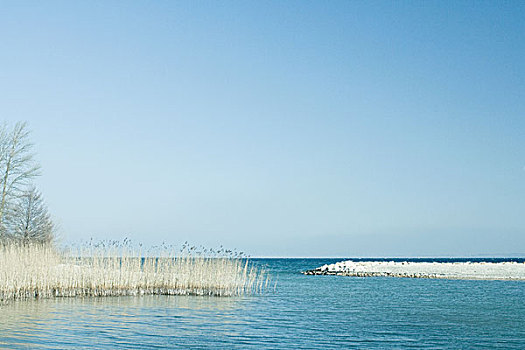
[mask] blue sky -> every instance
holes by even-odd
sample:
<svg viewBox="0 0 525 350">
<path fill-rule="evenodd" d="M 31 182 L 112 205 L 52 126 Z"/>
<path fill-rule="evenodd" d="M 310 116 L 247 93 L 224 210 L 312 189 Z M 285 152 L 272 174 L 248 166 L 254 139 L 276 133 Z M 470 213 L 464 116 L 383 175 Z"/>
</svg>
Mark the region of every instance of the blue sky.
<svg viewBox="0 0 525 350">
<path fill-rule="evenodd" d="M 299 1 L 215 2 L 133 1 L 47 2 L 0 2 L 0 110 L 3 121 L 26 120 L 30 124 L 43 174 L 37 181 L 59 225 L 63 242 L 124 237 L 147 244 L 192 242 L 212 247 L 221 244 L 259 256 L 417 256 L 524 255 L 525 251 L 525 40 L 524 2 L 408 2 Z"/>
</svg>

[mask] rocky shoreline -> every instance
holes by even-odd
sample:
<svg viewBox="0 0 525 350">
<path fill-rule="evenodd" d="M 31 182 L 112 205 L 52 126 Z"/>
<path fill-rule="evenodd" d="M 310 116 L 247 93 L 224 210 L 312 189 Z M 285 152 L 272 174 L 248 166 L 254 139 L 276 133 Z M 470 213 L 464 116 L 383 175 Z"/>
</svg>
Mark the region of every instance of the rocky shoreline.
<svg viewBox="0 0 525 350">
<path fill-rule="evenodd" d="M 410 278 L 453 279 L 498 280 L 521 280 L 525 281 L 525 263 L 511 262 L 502 262 L 498 263 L 484 262 L 447 262 L 443 263 L 433 262 L 405 262 L 383 261 L 368 261 L 366 262 L 349 260 L 340 262 L 334 264 L 324 265 L 315 269 L 301 272 L 306 275 L 335 275 L 355 277 L 387 277 Z"/>
</svg>

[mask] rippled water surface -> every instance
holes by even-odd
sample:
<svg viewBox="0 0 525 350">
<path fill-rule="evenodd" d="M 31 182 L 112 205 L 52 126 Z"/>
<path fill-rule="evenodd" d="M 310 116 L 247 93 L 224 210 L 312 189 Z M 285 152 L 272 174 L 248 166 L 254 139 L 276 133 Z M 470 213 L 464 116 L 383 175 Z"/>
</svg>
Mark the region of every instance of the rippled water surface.
<svg viewBox="0 0 525 350">
<path fill-rule="evenodd" d="M 355 278 L 335 276 L 302 276 L 299 271 L 338 261 L 338 259 L 259 259 L 256 263 L 265 265 L 277 282 L 276 290 L 262 295 L 237 298 L 152 296 L 111 298 L 57 299 L 12 302 L 0 306 L 0 347 L 13 348 L 99 348 L 131 348 L 135 349 L 154 348 L 230 349 L 234 348 L 273 349 L 350 349 L 355 348 L 378 349 L 390 348 L 511 349 L 525 349 L 525 281 L 474 281 L 382 278 Z"/>
</svg>

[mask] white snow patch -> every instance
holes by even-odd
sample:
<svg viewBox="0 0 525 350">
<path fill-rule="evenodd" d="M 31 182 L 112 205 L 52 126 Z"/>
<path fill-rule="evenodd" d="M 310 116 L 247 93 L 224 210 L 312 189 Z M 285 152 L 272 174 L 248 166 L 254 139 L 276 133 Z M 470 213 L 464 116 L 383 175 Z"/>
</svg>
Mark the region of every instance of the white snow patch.
<svg viewBox="0 0 525 350">
<path fill-rule="evenodd" d="M 437 278 L 464 279 L 486 279 L 509 280 L 525 280 L 525 263 L 511 262 L 500 262 L 496 263 L 488 262 L 405 262 L 383 261 L 356 261 L 348 260 L 322 266 L 312 271 L 315 274 L 321 274 L 326 273 L 353 276 L 381 276 L 404 277 Z"/>
</svg>

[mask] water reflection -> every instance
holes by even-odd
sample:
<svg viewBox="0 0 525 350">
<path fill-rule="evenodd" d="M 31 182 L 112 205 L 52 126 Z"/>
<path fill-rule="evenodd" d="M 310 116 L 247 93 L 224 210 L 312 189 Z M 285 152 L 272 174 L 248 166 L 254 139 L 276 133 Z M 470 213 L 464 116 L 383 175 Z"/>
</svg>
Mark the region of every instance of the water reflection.
<svg viewBox="0 0 525 350">
<path fill-rule="evenodd" d="M 146 296 L 142 297 L 78 298 L 61 298 L 42 300 L 28 300 L 11 302 L 0 307 L 0 344 L 18 347 L 29 347 L 33 346 L 55 348 L 67 348 L 78 345 L 86 346 L 95 345 L 105 347 L 125 346 L 129 348 L 151 345 L 162 345 L 168 346 L 181 337 L 188 338 L 200 336 L 200 326 L 213 327 L 229 332 L 228 327 L 240 323 L 234 315 L 243 312 L 248 297 L 223 298 L 211 297 L 164 296 Z M 157 327 L 149 327 L 153 323 Z"/>
</svg>

